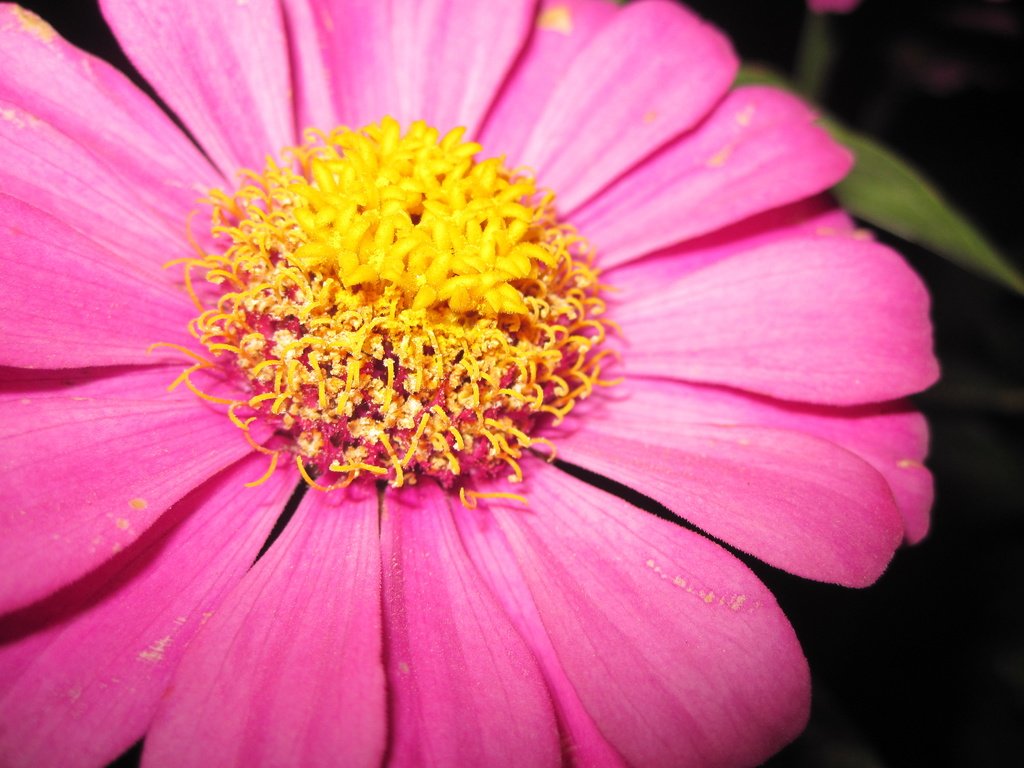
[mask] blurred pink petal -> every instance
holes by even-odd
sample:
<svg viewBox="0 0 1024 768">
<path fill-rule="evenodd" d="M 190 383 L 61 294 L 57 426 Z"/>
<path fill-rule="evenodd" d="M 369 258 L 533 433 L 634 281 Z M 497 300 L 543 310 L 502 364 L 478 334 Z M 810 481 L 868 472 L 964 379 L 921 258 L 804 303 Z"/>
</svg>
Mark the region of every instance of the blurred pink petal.
<svg viewBox="0 0 1024 768">
<path fill-rule="evenodd" d="M 295 114 L 295 127 L 298 135 L 307 128 L 334 124 L 339 122 L 332 97 L 333 90 L 331 69 L 328 63 L 331 50 L 338 47 L 336 43 L 332 44 L 321 32 L 327 25 L 333 25 L 329 9 L 324 4 L 310 0 L 283 0 L 281 5 L 288 42 Z"/>
<path fill-rule="evenodd" d="M 812 11 L 819 13 L 829 12 L 832 13 L 847 13 L 852 11 L 860 4 L 861 0 L 808 0 L 808 5 Z"/>
</svg>

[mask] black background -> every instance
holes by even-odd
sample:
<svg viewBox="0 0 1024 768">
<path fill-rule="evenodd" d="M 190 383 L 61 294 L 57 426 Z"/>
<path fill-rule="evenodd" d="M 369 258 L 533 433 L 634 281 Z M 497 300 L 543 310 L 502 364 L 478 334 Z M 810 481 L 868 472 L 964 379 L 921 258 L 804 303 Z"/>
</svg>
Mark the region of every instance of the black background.
<svg viewBox="0 0 1024 768">
<path fill-rule="evenodd" d="M 878 585 L 859 591 L 806 582 L 754 562 L 749 563 L 777 595 L 802 640 L 814 674 L 815 696 L 811 723 L 806 733 L 769 763 L 771 767 L 812 766 L 827 768 L 1024 765 L 1024 398 L 1024 299 L 968 274 L 923 251 L 894 240 L 932 288 L 942 382 L 917 400 L 933 426 L 932 466 L 938 482 L 932 534 L 920 546 L 901 551 Z M 1009 112 L 1024 96 L 1023 16 L 1020 3 L 979 0 L 867 0 L 853 15 L 831 17 L 836 64 L 822 100 L 828 110 L 893 147 L 928 175 L 1023 269 L 1024 241 L 1021 227 L 1024 181 L 1021 121 Z M 806 9 L 801 0 L 698 0 L 688 3 L 728 32 L 744 59 L 768 63 L 784 73 L 791 70 Z M 26 2 L 70 40 L 134 74 L 90 1 L 61 2 Z M 139 755 L 137 746 L 116 764 L 134 765 Z"/>
</svg>

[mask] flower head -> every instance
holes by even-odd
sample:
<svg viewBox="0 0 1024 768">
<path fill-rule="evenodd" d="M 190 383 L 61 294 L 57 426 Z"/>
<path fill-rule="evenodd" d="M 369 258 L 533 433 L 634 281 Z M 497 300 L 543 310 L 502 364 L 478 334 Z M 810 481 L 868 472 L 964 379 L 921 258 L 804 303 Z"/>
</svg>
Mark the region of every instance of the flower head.
<svg viewBox="0 0 1024 768">
<path fill-rule="evenodd" d="M 599 0 L 186 2 L 103 0 L 103 12 L 124 50 L 197 144 L 119 72 L 66 44 L 44 21 L 13 5 L 0 6 L 0 241 L 4 284 L 0 458 L 6 488 L 0 554 L 0 763 L 103 765 L 144 735 L 144 765 L 749 765 L 764 759 L 803 728 L 809 700 L 808 669 L 792 629 L 767 588 L 732 554 L 704 535 L 642 511 L 608 487 L 628 487 L 723 542 L 801 576 L 860 587 L 877 579 L 900 542 L 925 535 L 931 490 L 924 423 L 902 399 L 935 380 L 926 292 L 900 258 L 862 233 L 822 195 L 851 162 L 795 97 L 763 87 L 730 89 L 737 63 L 723 36 L 677 4 L 655 0 L 619 7 Z"/>
<path fill-rule="evenodd" d="M 200 313 L 192 330 L 213 358 L 228 352 L 229 372 L 242 371 L 241 398 L 230 402 L 232 420 L 245 431 L 254 420 L 270 421 L 286 439 L 275 441 L 272 469 L 282 452 L 290 453 L 307 483 L 321 491 L 341 487 L 369 474 L 396 487 L 430 476 L 449 489 L 474 476 L 513 472 L 521 480 L 518 458 L 536 442 L 529 434 L 543 414 L 563 418 L 577 400 L 601 383 L 599 344 L 606 334 L 600 288 L 583 239 L 557 220 L 551 194 L 539 195 L 531 178 L 507 170 L 498 157 L 476 162 L 479 145 L 461 141 L 461 128 L 444 135 L 418 121 L 403 135 L 397 123 L 390 118 L 358 132 L 343 128 L 295 150 L 299 171 L 272 164 L 232 197 L 214 193 L 213 233 L 224 236 L 231 245 L 186 261 L 186 269 L 199 268 L 219 291 L 207 309 L 189 270 L 185 279 Z M 201 359 L 182 376 L 200 396 L 189 376 L 212 365 Z"/>
<path fill-rule="evenodd" d="M 808 4 L 811 10 L 817 13 L 848 13 L 854 10 L 860 4 L 861 0 L 808 0 Z"/>
</svg>

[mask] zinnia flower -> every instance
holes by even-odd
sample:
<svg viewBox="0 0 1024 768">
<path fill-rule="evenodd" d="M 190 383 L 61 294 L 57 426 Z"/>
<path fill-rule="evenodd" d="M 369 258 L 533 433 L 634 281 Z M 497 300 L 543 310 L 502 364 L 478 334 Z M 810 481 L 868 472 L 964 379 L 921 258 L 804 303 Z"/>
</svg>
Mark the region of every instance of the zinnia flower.
<svg viewBox="0 0 1024 768">
<path fill-rule="evenodd" d="M 861 0 L 808 0 L 808 4 L 811 10 L 817 13 L 848 13 L 854 10 L 860 4 Z"/>
<path fill-rule="evenodd" d="M 748 765 L 762 760 L 800 732 L 809 710 L 809 671 L 793 631 L 771 594 L 740 560 L 707 535 L 797 575 L 856 587 L 875 581 L 902 540 L 924 535 L 930 501 L 925 425 L 902 399 L 935 380 L 926 291 L 898 255 L 860 233 L 822 195 L 851 165 L 796 98 L 761 86 L 730 90 L 737 64 L 727 40 L 684 8 L 669 2 L 410 0 L 103 1 L 102 11 L 126 53 L 189 134 L 111 66 L 68 45 L 43 21 L 12 4 L 0 9 L 0 163 L 3 284 L 2 513 L 0 604 L 0 763 L 13 766 L 101 766 L 144 736 L 144 765 Z M 623 488 L 659 502 L 698 532 L 637 509 Z"/>
</svg>

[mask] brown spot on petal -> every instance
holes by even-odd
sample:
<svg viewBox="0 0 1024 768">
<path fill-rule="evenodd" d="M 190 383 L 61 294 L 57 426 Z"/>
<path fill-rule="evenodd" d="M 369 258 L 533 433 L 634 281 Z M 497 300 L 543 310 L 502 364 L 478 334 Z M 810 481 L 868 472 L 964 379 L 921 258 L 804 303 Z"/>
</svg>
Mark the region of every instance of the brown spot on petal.
<svg viewBox="0 0 1024 768">
<path fill-rule="evenodd" d="M 724 165 L 731 155 L 733 147 L 729 145 L 716 152 L 717 153 L 707 160 L 706 165 L 709 167 L 720 167 Z"/>
<path fill-rule="evenodd" d="M 135 498 L 129 501 L 129 505 L 136 510 L 145 510 L 148 506 L 148 502 L 141 498 Z"/>
<path fill-rule="evenodd" d="M 12 11 L 20 23 L 23 29 L 38 39 L 47 44 L 51 43 L 56 36 L 56 32 L 50 24 L 34 13 L 14 5 Z"/>
<path fill-rule="evenodd" d="M 567 6 L 557 5 L 549 8 L 543 11 L 538 15 L 536 24 L 537 28 L 544 30 L 553 31 L 566 35 L 570 34 L 573 28 L 571 11 Z"/>
<path fill-rule="evenodd" d="M 163 657 L 167 647 L 171 644 L 172 640 L 171 636 L 165 636 L 155 641 L 146 649 L 139 654 L 138 659 L 152 663 L 159 662 Z"/>
<path fill-rule="evenodd" d="M 912 459 L 904 459 L 897 462 L 896 466 L 901 469 L 923 469 L 924 465 L 920 462 Z"/>
</svg>

